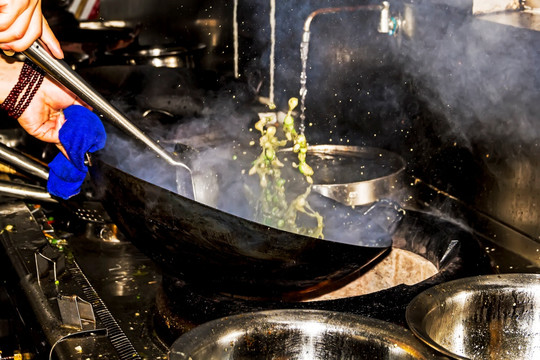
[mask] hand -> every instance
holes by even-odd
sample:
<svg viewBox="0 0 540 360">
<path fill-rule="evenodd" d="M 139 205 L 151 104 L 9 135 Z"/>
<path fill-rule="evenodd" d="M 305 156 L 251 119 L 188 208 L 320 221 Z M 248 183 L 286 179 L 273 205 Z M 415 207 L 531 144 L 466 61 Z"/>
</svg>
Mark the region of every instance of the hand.
<svg viewBox="0 0 540 360">
<path fill-rule="evenodd" d="M 62 110 L 74 104 L 88 106 L 83 103 L 73 94 L 62 86 L 46 77 L 27 108 L 18 120 L 21 126 L 31 135 L 42 141 L 53 143 L 60 146 L 59 134 L 59 130 L 65 122 L 65 118 Z"/>
<path fill-rule="evenodd" d="M 59 43 L 42 14 L 41 7 L 41 0 L 0 0 L 0 49 L 18 52 L 26 50 L 36 39 L 41 39 L 55 58 L 63 58 L 63 53 Z"/>
</svg>

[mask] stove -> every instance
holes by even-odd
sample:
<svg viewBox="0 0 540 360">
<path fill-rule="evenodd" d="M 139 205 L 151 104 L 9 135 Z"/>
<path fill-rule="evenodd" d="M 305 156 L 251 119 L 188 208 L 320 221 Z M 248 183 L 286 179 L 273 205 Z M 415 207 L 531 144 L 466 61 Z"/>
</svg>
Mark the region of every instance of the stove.
<svg viewBox="0 0 540 360">
<path fill-rule="evenodd" d="M 53 351 L 59 359 L 87 358 L 122 359 L 155 359 L 167 357 L 169 347 L 180 335 L 209 320 L 245 312 L 272 309 L 319 309 L 354 313 L 403 325 L 405 307 L 416 294 L 438 283 L 465 276 L 491 272 L 491 266 L 472 234 L 455 225 L 422 212 L 409 211 L 394 239 L 394 246 L 423 256 L 438 267 L 438 273 L 415 285 L 401 285 L 364 295 L 331 300 L 303 302 L 254 300 L 213 292 L 202 284 L 187 284 L 184 280 L 165 275 L 117 229 L 99 203 L 82 202 L 79 209 L 56 204 L 34 205 L 19 201 L 6 201 L 0 205 L 1 242 L 6 254 L 3 266 L 9 268 L 10 272 L 3 272 L 6 291 L 0 300 L 12 304 L 13 314 L 7 322 L 6 339 L 17 346 L 0 348 L 6 356 L 16 351 L 27 352 L 44 359 Z M 29 333 L 34 340 L 31 347 L 16 339 L 17 326 Z M 0 316 L 0 331 L 3 323 Z"/>
</svg>

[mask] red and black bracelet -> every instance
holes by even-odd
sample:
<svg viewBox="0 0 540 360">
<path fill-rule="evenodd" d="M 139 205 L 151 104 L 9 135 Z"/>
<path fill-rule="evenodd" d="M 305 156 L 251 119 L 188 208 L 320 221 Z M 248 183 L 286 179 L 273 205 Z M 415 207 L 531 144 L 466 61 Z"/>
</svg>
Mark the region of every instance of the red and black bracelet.
<svg viewBox="0 0 540 360">
<path fill-rule="evenodd" d="M 41 85 L 45 75 L 42 69 L 29 60 L 26 59 L 22 68 L 17 82 L 2 104 L 0 104 L 0 108 L 7 112 L 10 117 L 17 119 L 19 118 L 29 105 L 34 96 Z"/>
</svg>

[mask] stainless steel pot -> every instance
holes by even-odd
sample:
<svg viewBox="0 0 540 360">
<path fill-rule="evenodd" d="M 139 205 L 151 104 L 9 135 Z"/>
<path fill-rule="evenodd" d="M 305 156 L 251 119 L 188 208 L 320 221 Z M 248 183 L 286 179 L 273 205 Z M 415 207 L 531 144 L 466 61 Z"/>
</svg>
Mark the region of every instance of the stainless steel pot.
<svg viewBox="0 0 540 360">
<path fill-rule="evenodd" d="M 349 206 L 355 206 L 368 204 L 389 196 L 403 187 L 403 175 L 405 168 L 405 161 L 397 154 L 380 148 L 336 145 L 314 145 L 308 147 L 307 161 L 315 171 L 313 190 L 325 196 Z M 285 150 L 290 153 L 293 161 L 292 150 Z"/>
<path fill-rule="evenodd" d="M 109 61 L 115 63 L 123 65 L 150 65 L 156 67 L 181 68 L 194 68 L 199 67 L 200 59 L 206 46 L 200 45 L 190 49 L 178 46 L 171 47 L 161 46 L 153 46 L 141 47 L 129 50 L 124 49 L 107 53 Z"/>
<path fill-rule="evenodd" d="M 386 322 L 350 314 L 326 311 L 310 310 L 275 310 L 237 315 L 208 322 L 192 330 L 179 338 L 172 346 L 169 353 L 169 360 L 189 359 L 193 360 L 220 359 L 371 359 L 441 359 L 434 352 L 420 342 L 405 328 Z"/>
<path fill-rule="evenodd" d="M 413 333 L 426 343 L 441 352 L 456 359 L 537 359 L 540 353 L 540 274 L 500 274 L 465 278 L 441 284 L 425 291 L 412 300 L 406 310 L 406 320 Z"/>
</svg>

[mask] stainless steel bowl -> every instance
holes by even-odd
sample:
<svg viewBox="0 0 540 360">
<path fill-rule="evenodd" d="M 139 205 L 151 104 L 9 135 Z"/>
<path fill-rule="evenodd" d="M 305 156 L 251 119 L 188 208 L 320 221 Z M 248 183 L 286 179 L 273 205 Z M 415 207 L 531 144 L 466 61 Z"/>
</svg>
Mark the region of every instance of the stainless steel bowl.
<svg viewBox="0 0 540 360">
<path fill-rule="evenodd" d="M 441 352 L 456 359 L 538 359 L 540 355 L 540 274 L 504 274 L 502 275 L 488 275 L 461 279 L 441 284 L 427 290 L 413 299 L 407 308 L 406 317 L 409 327 L 421 340 Z"/>
<path fill-rule="evenodd" d="M 186 333 L 173 343 L 169 353 L 169 360 L 190 359 L 194 360 L 221 359 L 307 359 L 312 360 L 325 359 L 440 359 L 435 352 L 420 342 L 405 328 L 389 323 L 355 315 L 335 312 L 314 310 L 276 310 L 237 315 L 208 322 Z"/>
</svg>

